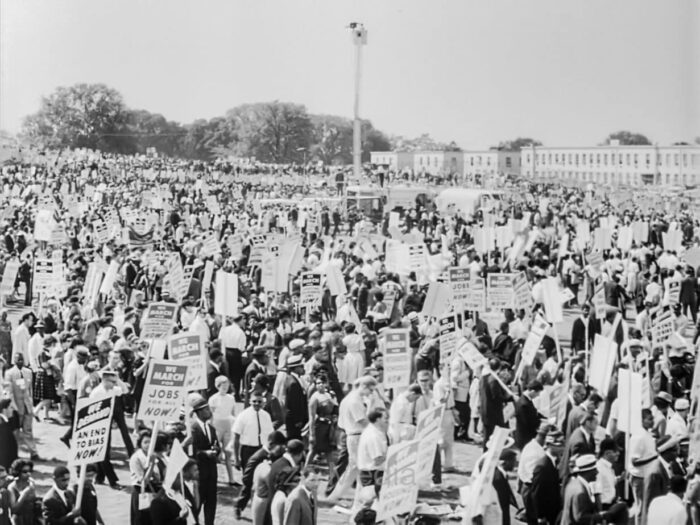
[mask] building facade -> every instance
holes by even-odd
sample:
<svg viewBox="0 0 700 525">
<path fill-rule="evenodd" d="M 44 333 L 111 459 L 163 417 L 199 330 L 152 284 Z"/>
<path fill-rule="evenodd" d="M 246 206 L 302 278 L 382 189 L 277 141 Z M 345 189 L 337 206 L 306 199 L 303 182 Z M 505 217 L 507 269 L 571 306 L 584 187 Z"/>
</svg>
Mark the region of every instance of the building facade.
<svg viewBox="0 0 700 525">
<path fill-rule="evenodd" d="M 384 166 L 393 171 L 402 171 L 405 169 L 413 169 L 414 157 L 412 152 L 402 152 L 382 151 L 378 152 L 370 152 L 370 163 L 380 166 Z"/>
<path fill-rule="evenodd" d="M 651 184 L 672 186 L 685 184 L 692 185 L 700 183 L 700 146 L 628 146 L 612 144 L 603 146 L 566 148 L 567 147 L 526 147 L 521 150 L 521 173 L 524 178 L 534 180 L 554 180 L 611 185 L 640 186 Z"/>
<path fill-rule="evenodd" d="M 463 175 L 467 181 L 474 181 L 478 182 L 480 178 L 491 177 L 497 175 L 511 175 L 515 176 L 520 175 L 521 165 L 521 151 L 512 151 L 493 149 L 478 151 L 467 151 L 463 153 L 464 157 L 464 164 Z"/>
</svg>

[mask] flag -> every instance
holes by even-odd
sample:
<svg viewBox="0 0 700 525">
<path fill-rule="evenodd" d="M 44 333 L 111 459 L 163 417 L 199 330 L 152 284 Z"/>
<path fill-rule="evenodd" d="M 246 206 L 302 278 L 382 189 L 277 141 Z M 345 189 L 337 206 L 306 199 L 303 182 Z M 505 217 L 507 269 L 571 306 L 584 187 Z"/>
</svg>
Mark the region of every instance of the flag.
<svg viewBox="0 0 700 525">
<path fill-rule="evenodd" d="M 152 228 L 144 234 L 140 234 L 131 226 L 127 226 L 128 236 L 128 243 L 131 248 L 144 248 L 149 247 L 153 244 L 154 238 L 154 229 Z"/>
</svg>

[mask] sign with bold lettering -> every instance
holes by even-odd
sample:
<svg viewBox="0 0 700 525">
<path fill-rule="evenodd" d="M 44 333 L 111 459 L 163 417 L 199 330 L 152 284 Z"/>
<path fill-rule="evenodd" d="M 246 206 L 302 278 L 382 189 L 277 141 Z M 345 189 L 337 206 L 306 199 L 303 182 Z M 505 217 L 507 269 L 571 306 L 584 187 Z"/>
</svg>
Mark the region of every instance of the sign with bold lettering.
<svg viewBox="0 0 700 525">
<path fill-rule="evenodd" d="M 102 399 L 81 398 L 77 400 L 71 445 L 69 465 L 73 466 L 86 465 L 92 463 L 98 463 L 105 459 L 111 428 L 114 397 L 110 396 Z"/>
<path fill-rule="evenodd" d="M 186 390 L 189 391 L 207 389 L 207 376 L 208 354 L 204 345 L 201 334 L 197 334 L 184 332 L 171 336 L 169 343 L 169 358 L 173 361 L 178 361 L 187 365 L 187 373 Z"/>
<path fill-rule="evenodd" d="M 381 522 L 401 514 L 413 512 L 417 501 L 418 487 L 416 480 L 417 461 L 420 441 L 414 440 L 390 446 L 387 452 L 386 466 L 380 491 L 376 518 L 376 522 Z"/>
<path fill-rule="evenodd" d="M 141 339 L 151 339 L 164 338 L 167 336 L 174 324 L 177 311 L 177 304 L 171 303 L 151 303 L 148 307 L 143 319 L 141 329 Z"/>
<path fill-rule="evenodd" d="M 384 371 L 385 369 L 384 382 L 384 388 L 400 388 L 407 387 L 410 381 L 411 361 L 411 352 L 409 344 L 409 333 L 407 329 L 392 329 L 385 332 Z"/>
<path fill-rule="evenodd" d="M 301 278 L 300 307 L 314 307 L 319 305 L 321 300 L 321 273 L 306 272 L 301 274 Z"/>
<path fill-rule="evenodd" d="M 439 341 L 440 363 L 449 363 L 455 350 L 457 341 L 457 327 L 454 313 L 447 313 L 442 316 L 439 321 Z"/>
<path fill-rule="evenodd" d="M 138 419 L 153 422 L 166 422 L 178 420 L 180 411 L 183 406 L 187 379 L 187 365 L 161 360 L 151 360 L 138 413 Z"/>
</svg>

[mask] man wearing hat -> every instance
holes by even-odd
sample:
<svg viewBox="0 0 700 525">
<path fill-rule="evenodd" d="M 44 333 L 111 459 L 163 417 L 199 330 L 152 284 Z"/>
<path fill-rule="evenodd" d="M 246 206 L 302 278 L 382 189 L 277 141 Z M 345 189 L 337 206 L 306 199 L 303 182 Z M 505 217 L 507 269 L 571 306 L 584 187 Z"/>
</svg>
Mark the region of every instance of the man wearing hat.
<svg viewBox="0 0 700 525">
<path fill-rule="evenodd" d="M 613 504 L 607 511 L 599 511 L 593 486 L 597 476 L 596 456 L 592 454 L 584 454 L 576 458 L 572 471 L 572 476 L 566 486 L 564 497 L 564 506 L 562 514 L 561 525 L 587 525 L 595 523 L 624 523 L 626 516 L 626 505 L 622 503 Z"/>
<path fill-rule="evenodd" d="M 259 374 L 267 375 L 267 366 L 268 359 L 267 348 L 263 346 L 256 346 L 251 354 L 252 359 L 245 371 L 243 385 L 244 383 L 244 394 L 245 406 L 248 406 L 250 391 L 253 385 L 254 378 Z"/>
<path fill-rule="evenodd" d="M 532 524 L 555 525 L 562 508 L 561 489 L 561 482 L 558 470 L 556 466 L 562 455 L 564 444 L 564 437 L 561 432 L 553 428 L 547 433 L 544 443 L 544 454 L 534 465 L 530 486 L 525 488 L 523 492 L 523 498 L 526 510 L 527 521 Z"/>
<path fill-rule="evenodd" d="M 190 429 L 192 457 L 197 461 L 200 474 L 199 478 L 200 500 L 204 515 L 204 525 L 214 525 L 216 510 L 217 498 L 216 494 L 217 488 L 217 459 L 221 450 L 214 427 L 208 422 L 212 415 L 210 408 L 205 398 L 200 395 L 195 395 L 191 401 L 192 411 L 195 416 L 192 421 Z"/>
<path fill-rule="evenodd" d="M 38 371 L 40 367 L 39 362 L 39 356 L 43 350 L 44 325 L 42 320 L 38 319 L 35 325 L 36 330 L 29 340 L 28 344 L 29 366 L 34 372 Z"/>
<path fill-rule="evenodd" d="M 666 430 L 666 434 L 679 439 L 680 440 L 689 437 L 689 431 L 687 419 L 688 417 L 690 406 L 688 399 L 684 398 L 675 399 L 674 406 L 674 412 L 668 420 Z"/>
<path fill-rule="evenodd" d="M 654 419 L 654 424 L 651 432 L 658 438 L 667 434 L 666 429 L 668 418 L 669 407 L 673 404 L 673 397 L 668 392 L 662 391 L 655 396 L 653 405 L 651 409 Z"/>
<path fill-rule="evenodd" d="M 647 514 L 651 501 L 655 498 L 667 494 L 670 487 L 670 481 L 672 474 L 672 465 L 675 461 L 678 455 L 678 440 L 671 436 L 665 435 L 657 439 L 656 446 L 658 457 L 654 465 L 645 474 L 643 489 L 642 506 L 642 519 L 641 523 L 647 523 Z"/>
<path fill-rule="evenodd" d="M 285 391 L 285 428 L 288 439 L 301 439 L 302 430 L 308 422 L 308 402 L 304 387 L 301 381 L 301 376 L 304 372 L 304 366 L 302 357 L 299 353 L 290 357 L 287 362 L 287 379 Z"/>
<path fill-rule="evenodd" d="M 117 398 L 123 394 L 121 387 L 118 386 L 118 376 L 115 370 L 104 369 L 99 372 L 100 379 L 100 383 L 90 392 L 89 397 L 93 399 L 99 399 L 109 397 Z M 114 470 L 111 460 L 111 426 L 107 433 L 107 441 L 105 458 L 98 466 L 97 476 L 96 480 L 99 485 L 106 478 L 111 488 L 116 489 L 120 489 L 119 479 Z"/>
</svg>

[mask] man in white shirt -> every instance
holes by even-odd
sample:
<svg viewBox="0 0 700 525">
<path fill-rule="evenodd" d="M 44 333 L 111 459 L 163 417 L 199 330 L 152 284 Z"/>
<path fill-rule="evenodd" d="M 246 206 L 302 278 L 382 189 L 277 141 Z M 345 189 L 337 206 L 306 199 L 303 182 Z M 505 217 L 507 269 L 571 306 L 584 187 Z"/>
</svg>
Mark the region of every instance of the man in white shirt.
<svg viewBox="0 0 700 525">
<path fill-rule="evenodd" d="M 455 352 L 450 365 L 450 381 L 452 385 L 453 395 L 455 406 L 458 413 L 459 428 L 458 439 L 470 440 L 468 432 L 471 416 L 469 401 L 469 391 L 471 382 L 472 374 L 471 370 L 462 356 L 459 352 Z"/>
<path fill-rule="evenodd" d="M 656 443 L 654 438 L 650 431 L 653 426 L 654 420 L 652 413 L 649 409 L 642 409 L 642 424 L 643 430 L 632 434 L 629 446 L 629 461 L 628 470 L 636 507 L 641 510 L 643 494 L 644 479 L 648 472 L 653 468 L 656 457 L 657 459 Z"/>
<path fill-rule="evenodd" d="M 367 417 L 369 424 L 361 433 L 358 445 L 357 460 L 357 464 L 360 475 L 360 483 L 364 487 L 373 485 L 378 496 L 381 485 L 383 476 L 384 464 L 388 447 L 388 438 L 387 434 L 388 426 L 388 415 L 385 409 L 381 408 L 376 408 L 371 410 Z"/>
<path fill-rule="evenodd" d="M 686 507 L 683 501 L 683 497 L 687 487 L 687 480 L 682 476 L 673 476 L 670 480 L 670 491 L 665 495 L 660 496 L 654 499 L 650 504 L 647 516 L 647 523 L 652 524 L 679 525 L 685 525 L 688 521 L 688 516 Z"/>
<path fill-rule="evenodd" d="M 415 432 L 415 425 L 412 419 L 413 405 L 420 396 L 422 392 L 420 386 L 416 384 L 412 384 L 406 391 L 402 392 L 395 398 L 390 407 L 388 435 L 391 439 L 392 444 L 396 444 L 404 440 L 411 439 Z"/>
<path fill-rule="evenodd" d="M 605 437 L 601 443 L 599 449 L 599 458 L 596 465 L 598 472 L 597 481 L 599 498 L 603 508 L 607 508 L 614 503 L 617 497 L 617 485 L 618 479 L 614 471 L 613 464 L 618 461 L 620 452 L 616 443 L 611 437 Z"/>
<path fill-rule="evenodd" d="M 13 333 L 12 335 L 13 353 L 21 353 L 25 363 L 29 363 L 28 343 L 31 337 L 29 330 L 34 325 L 34 317 L 32 313 L 27 313 L 22 318 L 20 323 Z"/>
<path fill-rule="evenodd" d="M 372 376 L 363 376 L 355 381 L 353 389 L 341 401 L 339 407 L 338 428 L 343 431 L 340 444 L 341 452 L 339 456 L 337 474 L 341 478 L 329 480 L 327 492 L 329 501 L 337 501 L 357 478 L 357 452 L 361 433 L 368 424 L 367 413 L 367 401 L 377 387 L 377 382 Z"/>
<path fill-rule="evenodd" d="M 35 325 L 36 330 L 29 340 L 27 346 L 27 351 L 29 358 L 29 366 L 34 372 L 38 371 L 40 367 L 39 360 L 39 356 L 43 351 L 44 327 L 43 323 L 40 318 Z"/>
<path fill-rule="evenodd" d="M 666 434 L 681 440 L 689 437 L 689 431 L 687 419 L 689 414 L 690 404 L 688 400 L 684 398 L 675 399 L 674 406 L 674 412 L 669 419 L 666 428 Z"/>
<path fill-rule="evenodd" d="M 243 410 L 239 416 L 235 419 L 232 430 L 233 434 L 234 466 L 243 470 L 247 464 L 250 457 L 258 450 L 262 447 L 263 442 L 274 430 L 270 414 L 262 408 L 264 404 L 264 397 L 259 392 L 253 392 L 250 398 L 250 406 Z"/>
<path fill-rule="evenodd" d="M 115 370 L 104 369 L 100 371 L 101 380 L 100 384 L 93 389 L 89 396 L 92 399 L 98 399 L 108 397 L 115 397 L 115 402 L 117 397 L 123 394 L 122 388 L 118 386 L 118 376 Z M 97 484 L 102 483 L 106 477 L 112 489 L 120 489 L 119 479 L 115 472 L 110 458 L 111 452 L 111 427 L 108 431 L 107 445 L 105 458 L 100 464 L 101 468 L 98 471 Z"/>
<path fill-rule="evenodd" d="M 219 337 L 227 366 L 228 374 L 234 389 L 234 394 L 237 400 L 240 401 L 240 390 L 245 371 L 243 367 L 243 354 L 246 350 L 247 346 L 247 338 L 243 328 L 245 325 L 246 320 L 245 316 L 238 314 L 228 324 L 220 330 Z"/>
</svg>

